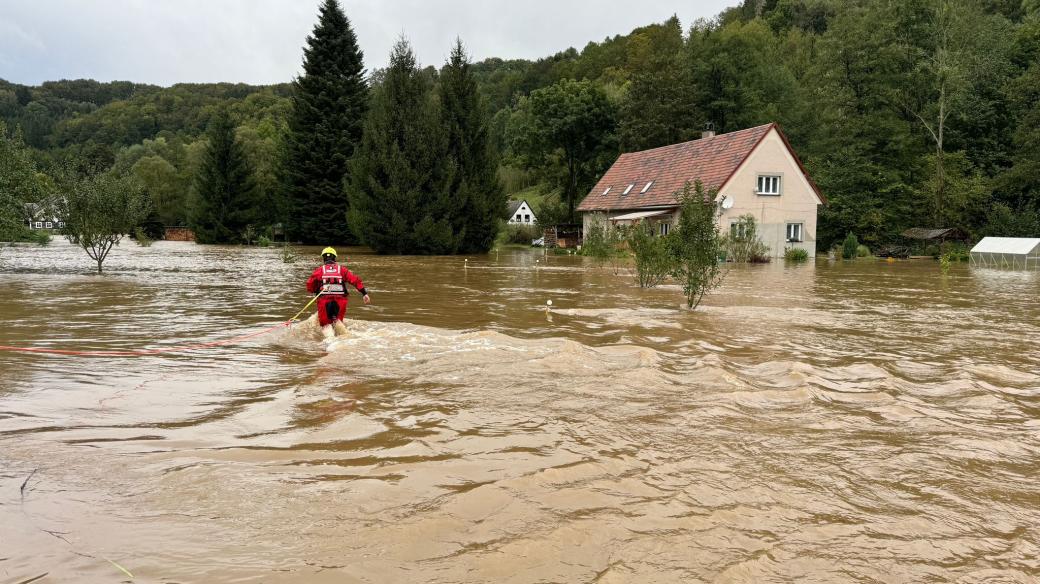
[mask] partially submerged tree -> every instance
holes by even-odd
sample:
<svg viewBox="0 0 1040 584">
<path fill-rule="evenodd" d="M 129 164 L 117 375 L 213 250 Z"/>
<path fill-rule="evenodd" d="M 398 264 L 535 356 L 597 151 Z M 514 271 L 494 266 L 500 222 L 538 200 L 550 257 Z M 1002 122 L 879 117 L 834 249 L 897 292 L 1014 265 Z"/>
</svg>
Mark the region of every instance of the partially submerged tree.
<svg viewBox="0 0 1040 584">
<path fill-rule="evenodd" d="M 482 253 L 487 251 L 494 242 L 506 203 L 506 195 L 499 181 L 497 162 L 490 141 L 488 116 L 481 102 L 477 82 L 461 41 L 457 40 L 450 57 L 440 76 L 440 102 L 449 155 L 456 165 L 456 170 L 449 188 L 456 201 L 457 210 L 453 222 L 455 231 L 460 234 L 459 251 L 463 253 Z"/>
<path fill-rule="evenodd" d="M 717 221 L 717 213 L 714 201 L 717 189 L 706 191 L 699 181 L 692 186 L 688 182 L 677 196 L 680 203 L 680 216 L 675 228 L 671 231 L 666 240 L 673 264 L 671 274 L 681 285 L 687 300 L 687 308 L 692 309 L 697 307 L 706 293 L 721 284 L 722 274 L 719 264 L 719 257 L 722 250 Z"/>
<path fill-rule="evenodd" d="M 256 220 L 258 209 L 258 192 L 253 171 L 240 142 L 236 138 L 234 124 L 226 110 L 221 110 L 213 119 L 207 132 L 208 143 L 196 179 L 197 200 L 193 210 L 192 225 L 198 243 L 236 243 L 244 239 L 249 242 L 243 235 Z"/>
<path fill-rule="evenodd" d="M 97 263 L 98 273 L 102 273 L 102 265 L 113 247 L 119 243 L 124 236 L 130 234 L 149 212 L 149 200 L 142 187 L 132 178 L 109 172 L 72 177 L 68 180 L 62 212 L 65 222 L 64 234 L 71 243 L 81 246 Z"/>
<path fill-rule="evenodd" d="M 636 278 L 641 288 L 650 288 L 655 287 L 664 281 L 673 268 L 671 259 L 665 237 L 656 236 L 654 232 L 654 225 L 645 220 L 631 227 L 626 238 L 628 245 L 634 256 L 636 274 Z"/>
<path fill-rule="evenodd" d="M 369 98 L 362 53 L 352 26 L 337 0 L 325 0 L 320 9 L 319 19 L 304 49 L 303 75 L 293 82 L 292 106 L 285 143 L 285 158 L 282 170 L 288 205 L 287 227 L 290 237 L 309 243 L 353 242 L 345 222 L 347 199 L 342 190 L 348 171 L 348 163 L 361 141 Z"/>
<path fill-rule="evenodd" d="M 10 241 L 20 239 L 27 235 L 27 230 L 22 220 L 23 214 L 28 205 L 36 204 L 42 201 L 44 196 L 44 183 L 33 162 L 27 149 L 18 136 L 8 136 L 4 124 L 0 120 L 0 241 Z"/>
<path fill-rule="evenodd" d="M 403 38 L 394 46 L 382 83 L 376 86 L 362 141 L 350 167 L 348 222 L 353 233 L 378 253 L 407 254 L 453 254 L 459 249 L 461 236 L 452 220 L 457 212 L 457 203 L 450 189 L 456 166 L 450 155 L 439 109 L 427 74 L 420 69 L 411 46 Z"/>
</svg>

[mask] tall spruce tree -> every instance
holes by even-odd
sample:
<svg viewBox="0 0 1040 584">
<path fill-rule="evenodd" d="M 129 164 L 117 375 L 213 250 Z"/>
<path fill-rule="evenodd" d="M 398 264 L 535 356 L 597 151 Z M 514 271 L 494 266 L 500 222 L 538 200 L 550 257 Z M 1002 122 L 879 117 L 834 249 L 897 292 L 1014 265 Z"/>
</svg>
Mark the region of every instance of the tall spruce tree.
<svg viewBox="0 0 1040 584">
<path fill-rule="evenodd" d="M 453 228 L 460 238 L 459 251 L 463 253 L 487 252 L 493 244 L 506 203 L 506 194 L 498 179 L 496 157 L 490 144 L 488 116 L 482 104 L 477 85 L 461 40 L 457 40 L 440 78 L 441 109 L 450 158 L 455 162 L 456 169 L 449 191 L 454 197 L 454 209 Z"/>
<path fill-rule="evenodd" d="M 378 253 L 450 254 L 458 250 L 461 238 L 452 221 L 457 206 L 450 190 L 456 167 L 450 156 L 438 106 L 427 74 L 420 70 L 410 45 L 403 38 L 394 47 L 383 81 L 375 90 L 362 141 L 357 154 L 351 162 L 348 221 L 353 232 Z"/>
<path fill-rule="evenodd" d="M 286 195 L 286 219 L 289 236 L 308 243 L 352 243 L 353 239 L 345 222 L 347 200 L 343 191 L 349 161 L 361 139 L 369 97 L 368 87 L 364 77 L 363 56 L 350 23 L 336 0 L 325 0 L 320 9 L 319 20 L 304 49 L 304 75 L 294 81 L 291 111 L 286 138 L 282 174 Z"/>
<path fill-rule="evenodd" d="M 258 191 L 253 171 L 242 146 L 235 136 L 235 126 L 227 110 L 221 109 L 211 121 L 207 133 L 207 143 L 195 182 L 196 198 L 192 213 L 192 226 L 198 243 L 237 243 L 243 240 L 243 234 L 248 226 L 255 222 L 259 210 Z"/>
</svg>

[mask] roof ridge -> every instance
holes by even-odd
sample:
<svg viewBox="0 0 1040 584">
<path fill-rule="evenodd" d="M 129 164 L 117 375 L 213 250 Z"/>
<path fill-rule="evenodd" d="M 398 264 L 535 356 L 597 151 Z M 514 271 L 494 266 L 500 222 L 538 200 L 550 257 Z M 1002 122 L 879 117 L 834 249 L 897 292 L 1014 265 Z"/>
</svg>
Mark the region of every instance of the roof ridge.
<svg viewBox="0 0 1040 584">
<path fill-rule="evenodd" d="M 722 137 L 735 135 L 744 132 L 749 132 L 770 126 L 776 125 L 776 122 L 769 123 L 715 135 L 707 138 L 703 137 L 676 143 L 648 149 L 621 153 L 619 157 L 646 153 L 673 148 L 697 142 L 708 142 Z"/>
</svg>

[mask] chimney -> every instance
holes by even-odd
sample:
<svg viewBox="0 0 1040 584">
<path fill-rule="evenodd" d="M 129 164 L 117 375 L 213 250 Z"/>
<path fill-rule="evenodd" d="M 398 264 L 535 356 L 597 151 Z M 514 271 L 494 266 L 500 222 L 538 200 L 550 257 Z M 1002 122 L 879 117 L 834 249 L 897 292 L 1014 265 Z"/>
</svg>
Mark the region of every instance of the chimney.
<svg viewBox="0 0 1040 584">
<path fill-rule="evenodd" d="M 705 124 L 705 129 L 702 131 L 701 136 L 702 139 L 710 138 L 715 136 L 714 125 L 711 121 Z"/>
</svg>

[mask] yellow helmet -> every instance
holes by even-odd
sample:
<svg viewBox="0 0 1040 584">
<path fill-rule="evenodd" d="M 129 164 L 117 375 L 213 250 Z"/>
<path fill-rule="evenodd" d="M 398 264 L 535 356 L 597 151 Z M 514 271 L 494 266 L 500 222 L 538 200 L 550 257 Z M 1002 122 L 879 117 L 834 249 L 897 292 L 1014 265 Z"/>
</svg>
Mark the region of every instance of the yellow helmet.
<svg viewBox="0 0 1040 584">
<path fill-rule="evenodd" d="M 337 256 L 337 253 L 335 249 L 331 247 L 326 247 L 321 253 L 322 256 L 328 255 Z"/>
</svg>

